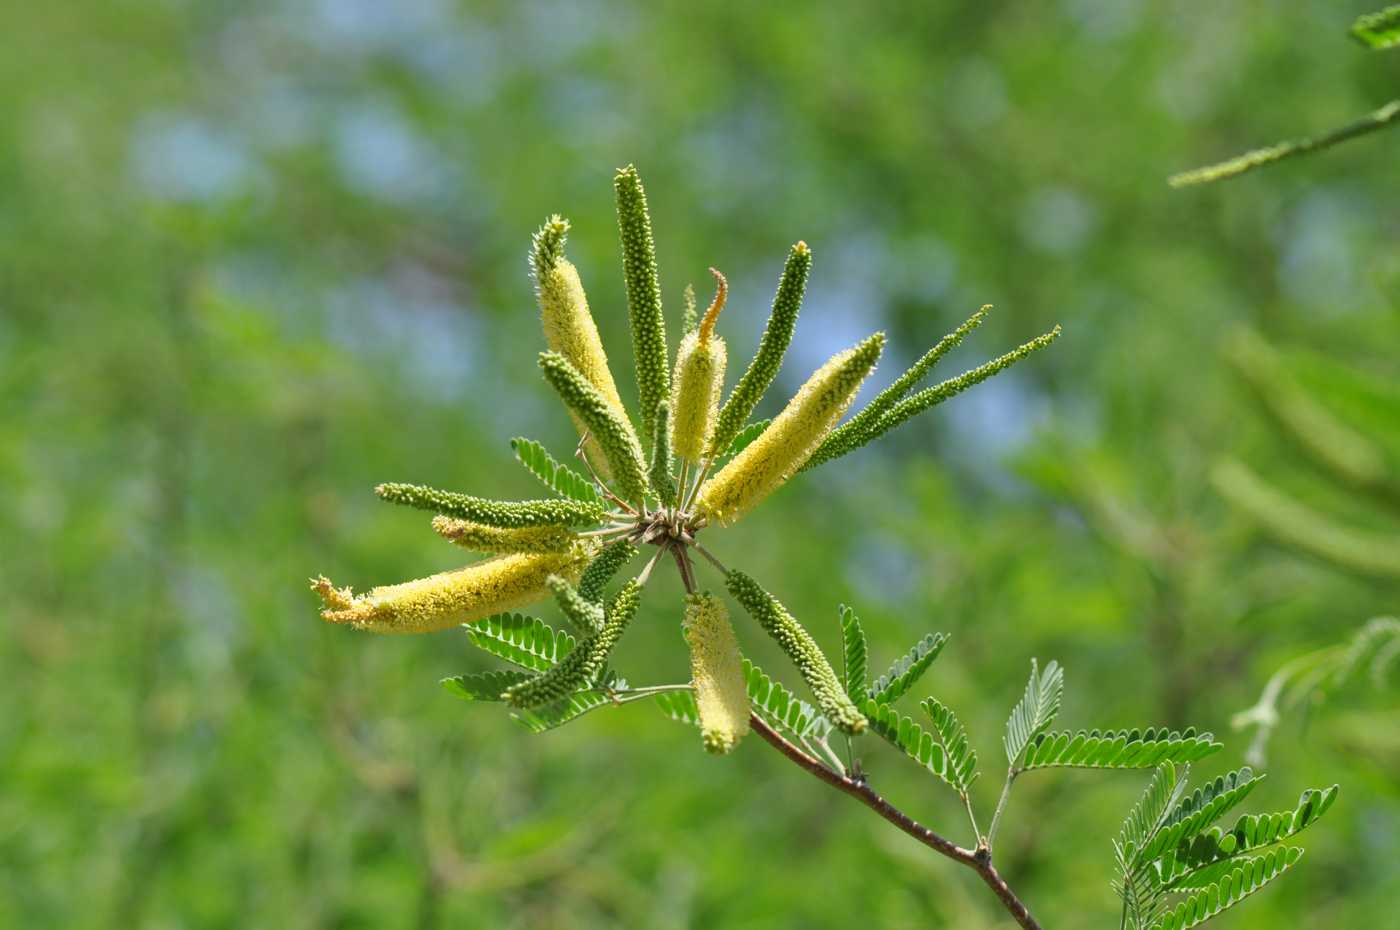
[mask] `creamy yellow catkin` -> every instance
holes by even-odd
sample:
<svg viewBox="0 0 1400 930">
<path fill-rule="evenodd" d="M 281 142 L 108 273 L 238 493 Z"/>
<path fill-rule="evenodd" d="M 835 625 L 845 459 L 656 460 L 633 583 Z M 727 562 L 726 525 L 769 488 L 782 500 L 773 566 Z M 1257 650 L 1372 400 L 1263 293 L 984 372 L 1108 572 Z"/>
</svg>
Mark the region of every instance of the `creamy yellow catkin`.
<svg viewBox="0 0 1400 930">
<path fill-rule="evenodd" d="M 624 422 L 630 423 L 617 390 L 596 325 L 590 313 L 586 297 L 577 269 L 566 259 L 561 258 L 539 276 L 538 286 L 542 325 L 548 347 L 568 360 L 603 397 Z M 585 447 L 589 460 L 604 478 L 612 477 L 606 459 L 594 440 L 590 438 Z M 581 435 L 586 429 L 571 411 L 571 415 Z"/>
<path fill-rule="evenodd" d="M 740 651 L 723 602 L 711 594 L 688 594 L 682 630 L 690 649 L 692 679 L 704 746 L 710 752 L 721 754 L 729 752 L 749 730 L 749 702 Z"/>
<path fill-rule="evenodd" d="M 679 348 L 672 383 L 671 415 L 672 443 L 675 454 L 693 463 L 698 462 L 706 450 L 714 431 L 727 363 L 727 350 L 723 339 L 714 333 L 714 326 L 727 297 L 727 281 L 716 269 L 710 268 L 717 280 L 716 296 L 696 331 L 685 336 Z"/>
<path fill-rule="evenodd" d="M 321 597 L 325 607 L 321 615 L 326 621 L 376 633 L 418 633 L 435 631 L 526 606 L 550 594 L 546 581 L 552 573 L 576 582 L 596 546 L 577 542 L 563 552 L 503 554 L 465 567 L 398 584 L 377 587 L 357 597 L 348 588 L 337 589 L 323 576 L 312 581 L 312 587 Z"/>
<path fill-rule="evenodd" d="M 858 392 L 861 382 L 873 369 L 883 347 L 884 333 L 876 333 L 857 345 L 836 355 L 816 371 L 763 433 L 705 483 L 698 496 L 696 513 L 726 527 L 734 523 L 791 477 L 797 471 L 835 425 Z"/>
<path fill-rule="evenodd" d="M 503 528 L 454 517 L 439 515 L 432 519 L 432 527 L 440 536 L 469 551 L 495 554 L 563 552 L 578 540 L 578 535 L 569 527 L 552 525 Z"/>
</svg>

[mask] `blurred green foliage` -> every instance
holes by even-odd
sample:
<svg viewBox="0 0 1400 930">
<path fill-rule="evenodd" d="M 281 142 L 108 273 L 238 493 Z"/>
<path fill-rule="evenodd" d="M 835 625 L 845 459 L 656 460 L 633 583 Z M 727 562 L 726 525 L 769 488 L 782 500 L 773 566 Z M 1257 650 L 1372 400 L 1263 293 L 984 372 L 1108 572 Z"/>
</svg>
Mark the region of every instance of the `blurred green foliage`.
<svg viewBox="0 0 1400 930">
<path fill-rule="evenodd" d="M 573 430 L 543 386 L 521 399 L 499 389 L 541 343 L 525 261 L 530 232 L 553 210 L 573 219 L 571 250 L 628 394 L 621 271 L 607 178 L 633 160 L 647 177 L 668 313 L 711 263 L 730 277 L 730 353 L 750 356 L 788 245 L 802 237 L 817 256 L 794 352 L 760 416 L 831 350 L 880 325 L 913 354 L 988 301 L 997 308 L 949 369 L 1061 322 L 1057 346 L 850 460 L 849 476 L 807 474 L 725 542 L 834 648 L 840 601 L 857 605 L 874 651 L 888 656 L 930 627 L 952 634 L 959 656 L 933 673 L 982 752 L 990 752 L 1031 656 L 1059 658 L 1073 683 L 1068 711 L 1112 725 L 1204 723 L 1228 743 L 1199 775 L 1237 768 L 1248 743 L 1227 722 L 1289 657 L 1336 642 L 1397 603 L 1395 579 L 1356 573 L 1276 541 L 1211 487 L 1210 469 L 1224 455 L 1287 487 L 1312 459 L 1279 431 L 1223 351 L 1234 324 L 1393 386 L 1400 288 L 1393 141 L 1388 135 L 1211 188 L 1172 193 L 1162 177 L 1308 125 L 1334 125 L 1391 92 L 1398 60 L 1305 38 L 1346 28 L 1333 3 L 1194 5 L 1116 0 L 983 4 L 528 4 L 438 1 L 72 2 L 7 8 L 0 46 L 0 538 L 0 681 L 0 925 L 60 927 L 992 927 L 1002 920 L 981 888 L 862 811 L 804 783 L 755 740 L 717 760 L 649 707 L 627 708 L 539 738 L 450 698 L 436 680 L 487 665 L 457 634 L 372 640 L 321 624 L 304 578 L 320 570 L 358 586 L 419 575 L 461 562 L 416 516 L 375 502 L 370 487 L 389 479 L 526 497 L 533 479 L 512 463 L 507 439 L 521 431 L 567 453 Z M 1299 784 L 1342 783 L 1344 796 L 1309 847 L 1310 866 L 1225 920 L 1233 926 L 1383 926 L 1400 891 L 1395 701 L 1361 694 L 1356 712 L 1279 730 L 1258 804 L 1288 808 Z M 1002 842 L 1003 870 L 1048 927 L 1101 925 L 1115 919 L 1108 844 L 1044 852 L 1035 829 L 1110 836 L 1142 780 L 1085 773 L 1035 781 L 1013 800 Z M 957 805 L 892 752 L 872 752 L 864 764 L 881 791 L 933 826 L 960 823 Z M 643 610 L 619 660 L 670 681 L 685 673 L 678 615 Z M 1301 484 L 1362 526 L 1390 519 L 1360 498 Z M 1327 398 L 1335 379 L 1304 358 L 1298 369 Z M 739 627 L 757 662 L 781 668 L 759 635 Z M 1395 446 L 1390 418 L 1349 423 Z M 913 359 L 889 358 L 872 391 Z"/>
</svg>

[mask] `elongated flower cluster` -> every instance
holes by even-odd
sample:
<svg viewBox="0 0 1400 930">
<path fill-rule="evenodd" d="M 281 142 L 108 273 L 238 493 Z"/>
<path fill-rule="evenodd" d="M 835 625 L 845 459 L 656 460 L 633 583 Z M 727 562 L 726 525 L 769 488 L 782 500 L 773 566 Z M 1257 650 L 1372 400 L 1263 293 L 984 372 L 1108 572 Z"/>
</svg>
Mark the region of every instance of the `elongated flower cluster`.
<svg viewBox="0 0 1400 930">
<path fill-rule="evenodd" d="M 682 629 L 690 650 L 692 681 L 704 746 L 710 752 L 721 754 L 728 753 L 749 730 L 749 701 L 739 645 L 730 624 L 728 612 L 722 600 L 708 593 L 687 595 Z"/>
<path fill-rule="evenodd" d="M 1055 339 L 1058 328 L 980 367 L 921 390 L 918 386 L 935 364 L 983 320 L 985 307 L 931 349 L 844 425 L 839 423 L 882 354 L 886 336 L 875 332 L 821 365 L 770 421 L 752 419 L 787 355 L 813 266 L 813 252 L 803 241 L 791 246 L 756 353 L 726 397 L 727 347 L 719 328 L 729 284 L 715 269 L 716 295 L 703 315 L 697 314 L 693 288 L 687 288 L 679 343 L 673 359 L 668 345 L 648 202 L 637 171 L 630 166 L 616 173 L 614 185 L 640 409 L 634 417 L 624 408 L 577 268 L 566 258 L 568 220 L 552 215 L 535 235 L 529 256 L 545 344 L 538 366 L 579 430 L 579 474 L 530 439 L 513 440 L 517 458 L 554 495 L 540 500 L 500 501 L 414 484 L 386 483 L 375 488 L 382 500 L 434 513 L 432 527 L 444 540 L 487 557 L 465 567 L 356 595 L 321 576 L 312 582 L 327 621 L 375 632 L 426 632 L 466 624 L 473 642 L 520 667 L 490 674 L 458 693 L 509 703 L 532 729 L 547 728 L 603 703 L 626 701 L 649 692 L 682 689 L 692 696 L 705 747 L 718 754 L 731 750 L 749 728 L 749 694 L 739 643 L 721 597 L 698 593 L 697 566 L 709 562 L 721 571 L 728 593 L 787 654 L 815 697 L 821 716 L 846 733 L 861 733 L 868 722 L 813 639 L 785 606 L 743 571 L 727 569 L 698 537 L 741 520 L 798 474 L 855 450 L 926 410 L 1006 368 Z M 691 681 L 685 685 L 633 689 L 608 667 L 613 648 L 638 613 L 644 588 L 657 563 L 674 561 L 686 592 L 682 630 L 691 652 Z M 573 633 L 554 632 L 543 621 L 511 613 L 551 596 Z M 615 577 L 643 550 L 651 554 L 644 567 L 610 594 Z"/>
</svg>

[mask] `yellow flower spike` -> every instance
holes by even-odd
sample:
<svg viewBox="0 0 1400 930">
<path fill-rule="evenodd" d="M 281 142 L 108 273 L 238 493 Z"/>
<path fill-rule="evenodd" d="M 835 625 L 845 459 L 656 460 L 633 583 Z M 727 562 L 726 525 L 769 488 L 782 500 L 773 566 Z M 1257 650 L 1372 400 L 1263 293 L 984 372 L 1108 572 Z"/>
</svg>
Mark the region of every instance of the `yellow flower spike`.
<svg viewBox="0 0 1400 930">
<path fill-rule="evenodd" d="M 439 515 L 432 520 L 432 529 L 448 541 L 470 551 L 493 554 L 561 552 L 567 550 L 579 537 L 566 526 L 552 525 L 512 528 L 500 528 L 459 518 Z"/>
<path fill-rule="evenodd" d="M 713 267 L 709 269 L 718 281 L 715 298 L 695 331 L 685 335 L 679 348 L 672 385 L 672 444 L 676 454 L 693 463 L 699 462 L 707 447 L 714 432 L 727 361 L 727 352 L 724 340 L 714 334 L 714 327 L 727 295 L 727 280 Z"/>
<path fill-rule="evenodd" d="M 497 556 L 459 569 L 400 584 L 377 587 L 363 595 L 352 597 L 349 589 L 334 589 L 328 579 L 320 578 L 311 584 L 326 605 L 321 615 L 326 621 L 376 633 L 411 633 L 432 632 L 525 606 L 550 594 L 545 580 L 553 573 L 575 582 L 591 556 L 597 552 L 597 544 L 577 543 L 561 553 L 521 553 Z"/>
<path fill-rule="evenodd" d="M 568 222 L 553 216 L 536 236 L 533 257 L 543 331 L 549 348 L 566 358 L 603 397 L 625 422 L 627 416 L 615 384 L 596 324 L 591 314 L 578 271 L 562 254 Z M 606 458 L 592 437 L 584 444 L 589 460 L 603 478 L 612 478 Z M 582 435 L 587 429 L 575 415 L 575 426 Z"/>
<path fill-rule="evenodd" d="M 835 425 L 854 398 L 866 376 L 873 370 L 884 345 L 884 334 L 878 332 L 853 347 L 835 355 L 816 371 L 763 433 L 704 484 L 699 493 L 696 508 L 697 515 L 729 527 L 796 473 Z"/>
<path fill-rule="evenodd" d="M 682 629 L 690 651 L 692 678 L 704 746 L 710 752 L 720 754 L 728 753 L 749 730 L 750 705 L 739 647 L 730 624 L 727 609 L 720 599 L 707 593 L 688 595 Z"/>
</svg>

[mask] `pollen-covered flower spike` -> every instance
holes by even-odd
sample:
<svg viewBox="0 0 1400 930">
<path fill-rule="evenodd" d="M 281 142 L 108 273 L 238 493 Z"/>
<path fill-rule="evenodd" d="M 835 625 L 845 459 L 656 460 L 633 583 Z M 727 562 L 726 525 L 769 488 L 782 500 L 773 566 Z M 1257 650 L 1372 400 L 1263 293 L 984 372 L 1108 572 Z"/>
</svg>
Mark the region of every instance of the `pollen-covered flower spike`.
<svg viewBox="0 0 1400 930">
<path fill-rule="evenodd" d="M 638 439 L 631 426 L 579 372 L 567 359 L 555 352 L 540 353 L 539 364 L 547 380 L 560 396 L 567 408 L 581 420 L 598 443 L 609 464 L 617 489 L 625 500 L 641 504 L 647 489 L 646 467 Z"/>
<path fill-rule="evenodd" d="M 644 189 L 635 167 L 630 165 L 617 172 L 614 181 L 624 272 L 624 279 L 632 332 L 641 414 L 642 436 L 648 439 L 653 435 L 656 407 L 669 391 L 669 374 L 666 334 L 650 218 Z"/>
<path fill-rule="evenodd" d="M 884 333 L 876 333 L 857 345 L 834 356 L 810 377 L 777 418 L 749 445 L 700 488 L 696 508 L 697 513 L 726 527 L 734 523 L 797 472 L 834 426 L 854 398 L 866 376 L 873 370 L 884 345 Z"/>
<path fill-rule="evenodd" d="M 439 515 L 433 518 L 432 527 L 439 535 L 466 550 L 490 554 L 563 552 L 580 538 L 567 526 L 547 525 L 512 528 L 503 528 L 454 517 Z"/>
<path fill-rule="evenodd" d="M 716 295 L 696 330 L 685 335 L 678 350 L 672 386 L 672 421 L 673 445 L 677 455 L 692 463 L 698 463 L 707 452 L 715 427 L 727 360 L 727 351 L 723 339 L 713 333 L 716 321 L 725 304 L 728 288 L 726 279 L 718 270 L 710 268 L 717 281 Z"/>
<path fill-rule="evenodd" d="M 570 500 L 496 501 L 424 486 L 398 483 L 384 483 L 375 487 L 375 493 L 385 501 L 505 529 L 547 526 L 574 526 L 594 524 L 602 521 L 605 511 L 600 504 Z"/>
<path fill-rule="evenodd" d="M 628 582 L 608 604 L 602 629 L 582 640 L 556 665 L 547 672 L 513 686 L 504 693 L 503 699 L 517 708 L 534 708 L 549 704 L 567 697 L 589 682 L 594 681 L 603 670 L 610 653 L 635 614 L 640 603 L 640 585 L 635 579 Z"/>
<path fill-rule="evenodd" d="M 726 584 L 730 593 L 775 640 L 793 662 L 812 691 L 822 712 L 838 727 L 849 734 L 861 733 L 868 722 L 848 696 L 838 676 L 815 641 L 777 599 L 763 589 L 749 575 L 737 570 L 730 570 L 726 575 Z"/>
<path fill-rule="evenodd" d="M 718 414 L 708 453 L 711 457 L 722 454 L 747 423 L 749 417 L 780 369 L 786 351 L 791 341 L 812 263 L 812 254 L 805 242 L 799 241 L 792 248 L 787 258 L 773 302 L 770 316 L 754 358 Z"/>
<path fill-rule="evenodd" d="M 631 430 L 631 424 L 617 390 L 597 327 L 591 314 L 577 269 L 563 257 L 569 222 L 556 215 L 549 218 L 534 237 L 531 260 L 544 333 L 549 349 L 566 358 L 610 405 L 619 419 Z M 585 452 L 594 468 L 605 478 L 612 477 L 608 461 L 596 439 L 590 434 L 585 442 Z M 581 434 L 586 433 L 588 428 L 570 411 Z"/>
<path fill-rule="evenodd" d="M 997 374 L 1036 351 L 1053 343 L 1062 331 L 1058 325 L 1050 331 L 985 364 L 906 397 L 900 398 L 927 370 L 924 358 L 872 402 L 877 411 L 869 417 L 864 410 L 830 434 L 803 466 L 805 470 L 846 454 L 869 443 L 918 414 Z M 979 317 L 975 316 L 938 345 L 955 338 L 973 326 Z M 925 358 L 933 355 L 937 346 Z"/>
<path fill-rule="evenodd" d="M 704 747 L 710 752 L 721 754 L 728 753 L 749 730 L 750 703 L 740 650 L 730 623 L 727 609 L 721 600 L 708 593 L 693 593 L 687 596 L 682 629 L 690 651 L 692 679 Z"/>
<path fill-rule="evenodd" d="M 597 545 L 579 542 L 563 552 L 498 556 L 458 569 L 399 584 L 376 587 L 364 595 L 354 596 L 349 589 L 337 589 L 323 576 L 312 581 L 312 587 L 321 597 L 325 608 L 321 615 L 326 621 L 376 633 L 416 633 L 436 631 L 522 607 L 541 599 L 548 593 L 547 580 L 552 574 L 576 579 Z"/>
<path fill-rule="evenodd" d="M 604 602 L 605 588 L 621 568 L 638 553 L 637 547 L 627 540 L 623 539 L 607 545 L 590 563 L 584 571 L 578 583 L 579 594 L 587 600 L 599 604 Z"/>
</svg>

